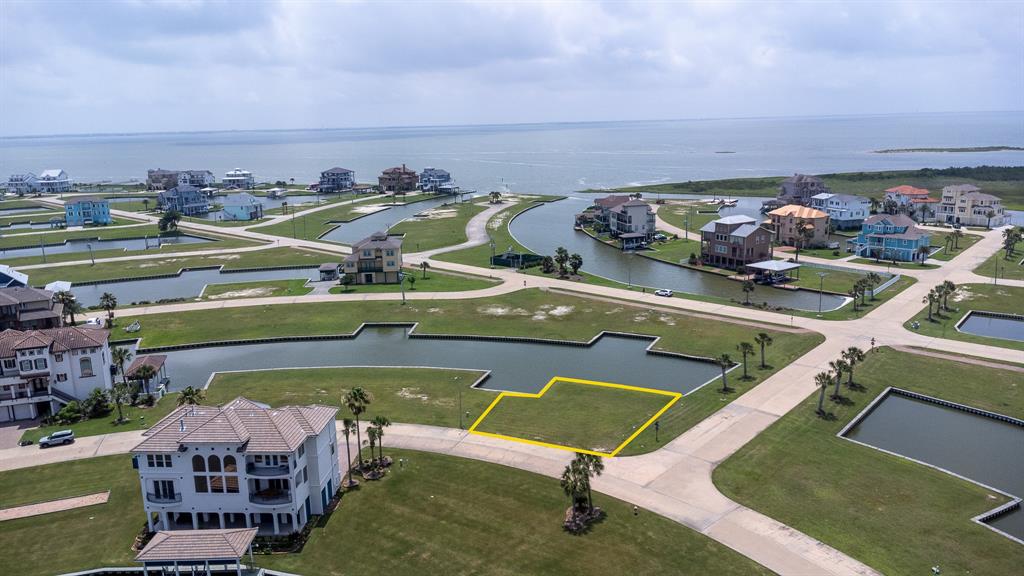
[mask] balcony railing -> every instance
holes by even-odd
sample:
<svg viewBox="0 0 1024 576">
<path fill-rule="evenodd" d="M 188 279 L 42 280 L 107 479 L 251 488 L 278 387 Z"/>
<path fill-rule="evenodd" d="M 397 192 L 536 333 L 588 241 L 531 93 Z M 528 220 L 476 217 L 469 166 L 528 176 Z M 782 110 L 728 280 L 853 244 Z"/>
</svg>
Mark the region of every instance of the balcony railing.
<svg viewBox="0 0 1024 576">
<path fill-rule="evenodd" d="M 159 504 L 172 504 L 181 502 L 182 498 L 181 493 L 167 494 L 156 494 L 147 492 L 147 501 Z"/>
<path fill-rule="evenodd" d="M 256 504 L 273 505 L 286 504 L 292 502 L 292 493 L 289 491 L 269 490 L 265 490 L 260 492 L 250 494 L 249 498 L 250 502 Z"/>
<path fill-rule="evenodd" d="M 268 466 L 260 466 L 250 463 L 246 465 L 246 470 L 249 475 L 260 476 L 282 476 L 290 474 L 290 469 L 288 465 Z"/>
</svg>

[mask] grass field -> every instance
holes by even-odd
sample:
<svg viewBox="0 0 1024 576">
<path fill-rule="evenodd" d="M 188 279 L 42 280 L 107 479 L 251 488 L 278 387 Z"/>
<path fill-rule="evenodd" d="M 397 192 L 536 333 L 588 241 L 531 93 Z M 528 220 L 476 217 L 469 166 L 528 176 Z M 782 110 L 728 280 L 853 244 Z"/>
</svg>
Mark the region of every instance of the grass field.
<svg viewBox="0 0 1024 576">
<path fill-rule="evenodd" d="M 561 531 L 562 514 L 568 503 L 556 480 L 502 466 L 448 456 L 386 449 L 385 453 L 405 463 L 380 482 L 368 483 L 343 497 L 341 505 L 324 524 L 316 526 L 302 553 L 256 557 L 256 565 L 313 576 L 349 574 L 368 570 L 390 574 L 505 574 L 526 573 L 616 575 L 629 571 L 645 574 L 769 574 L 766 570 L 716 542 L 668 519 L 646 512 L 634 517 L 630 504 L 595 493 L 595 503 L 605 509 L 609 517 L 580 538 Z M 128 455 L 116 455 L 0 473 L 0 502 L 5 506 L 36 501 L 41 494 L 56 498 L 110 489 L 109 503 L 45 516 L 0 522 L 0 537 L 8 545 L 0 564 L 2 573 L 41 576 L 103 566 L 133 566 L 130 544 L 144 522 L 138 476 Z"/>
<path fill-rule="evenodd" d="M 714 471 L 714 483 L 730 498 L 789 525 L 864 562 L 884 574 L 927 574 L 937 564 L 944 574 L 1015 574 L 1024 563 L 1024 547 L 970 521 L 971 517 L 991 509 L 1006 500 L 1002 496 L 939 471 L 838 438 L 835 434 L 889 384 L 1017 417 L 1024 417 L 1024 393 L 1018 373 L 880 349 L 856 370 L 855 380 L 866 388 L 862 391 L 843 390 L 850 404 L 826 404 L 836 418 L 824 421 L 815 414 L 816 393 L 741 449 Z"/>
<path fill-rule="evenodd" d="M 560 381 L 556 381 L 540 398 L 529 398 L 508 395 L 502 398 L 477 427 L 478 431 L 556 445 L 605 453 L 611 453 L 660 410 L 672 401 L 672 397 L 661 394 Z"/>
<path fill-rule="evenodd" d="M 655 241 L 650 246 L 650 250 L 643 251 L 642 254 L 655 259 L 661 260 L 675 264 L 686 264 L 691 254 L 696 254 L 699 258 L 701 251 L 700 241 L 686 239 L 680 238 L 678 239 L 672 239 L 662 242 Z"/>
<path fill-rule="evenodd" d="M 388 232 L 392 234 L 404 234 L 403 247 L 406 252 L 421 252 L 459 244 L 467 240 L 466 226 L 473 217 L 487 209 L 489 205 L 485 202 L 464 202 L 436 208 L 429 211 L 438 217 L 432 218 L 416 218 L 403 221 L 392 227 Z"/>
<path fill-rule="evenodd" d="M 953 248 L 951 242 L 949 251 L 945 250 L 946 243 L 946 238 L 952 236 L 952 232 L 943 232 L 929 231 L 930 235 L 930 242 L 932 247 L 943 247 L 943 249 L 931 256 L 932 259 L 944 261 L 948 261 L 953 259 L 966 249 L 975 244 L 983 238 L 983 236 L 976 234 L 965 233 L 956 241 L 957 247 Z"/>
<path fill-rule="evenodd" d="M 113 262 L 101 262 L 94 265 L 87 264 L 49 267 L 27 270 L 34 285 L 43 285 L 56 280 L 75 282 L 91 281 L 129 277 L 141 277 L 175 273 L 181 269 L 224 265 L 225 270 L 264 267 L 302 265 L 317 266 L 332 259 L 336 260 L 338 256 L 309 250 L 288 248 L 268 248 L 259 250 L 226 254 L 145 259 Z"/>
<path fill-rule="evenodd" d="M 985 284 L 968 284 L 959 286 L 955 295 L 949 297 L 949 305 L 952 310 L 937 313 L 933 304 L 933 321 L 928 321 L 927 303 L 919 313 L 905 323 L 905 328 L 925 335 L 1015 349 L 1024 350 L 1024 342 L 1005 339 L 984 337 L 957 331 L 955 325 L 971 310 L 1024 314 L 1024 288 L 1018 287 L 996 286 Z M 919 322 L 920 328 L 914 331 L 910 323 Z"/>
<path fill-rule="evenodd" d="M 999 250 L 973 271 L 977 274 L 998 279 L 1004 279 L 1024 280 L 1024 265 L 1019 264 L 1024 257 L 1024 253 L 1019 250 L 1012 256 L 1008 260 L 1005 256 L 1005 250 Z"/>
<path fill-rule="evenodd" d="M 330 230 L 339 222 L 346 222 L 354 219 L 362 215 L 361 209 L 382 204 L 388 204 L 392 202 L 409 203 L 426 198 L 429 195 L 412 195 L 402 198 L 396 198 L 389 195 L 380 195 L 369 200 L 345 203 L 338 201 L 336 206 L 304 215 L 299 215 L 279 223 L 254 227 L 252 231 L 277 236 L 299 238 L 309 240 L 316 240 L 323 234 Z"/>
<path fill-rule="evenodd" d="M 942 170 L 926 169 L 916 170 L 825 174 L 819 175 L 834 193 L 861 195 L 881 199 L 886 189 L 903 184 L 930 190 L 933 197 L 938 197 L 943 186 L 966 183 L 977 185 L 985 192 L 1001 197 L 1006 209 L 1024 210 L 1024 167 L 982 167 L 978 168 L 954 168 Z M 694 194 L 705 196 L 715 195 L 729 197 L 744 196 L 775 197 L 784 176 L 769 177 L 680 182 L 625 188 L 616 191 L 624 193 L 642 192 L 646 194 L 661 193 Z"/>
<path fill-rule="evenodd" d="M 120 217 L 113 217 L 109 225 L 103 226 L 96 226 L 86 227 L 83 231 L 91 231 L 97 233 L 101 231 L 105 231 L 125 226 L 134 226 L 144 223 L 140 220 L 137 220 Z M 3 234 L 5 237 L 18 236 L 23 236 L 29 234 L 34 234 L 37 239 L 40 232 L 50 232 L 50 229 L 41 229 L 23 228 L 19 229 L 4 230 Z M 20 222 L 31 221 L 37 223 L 48 223 L 50 218 L 59 217 L 63 220 L 63 214 L 59 212 L 52 215 L 14 219 L 0 224 L 6 224 L 12 222 Z M 54 229 L 53 234 L 61 234 Z"/>
<path fill-rule="evenodd" d="M 415 284 L 410 284 L 406 279 L 404 286 L 407 293 L 418 292 L 442 292 L 463 291 L 484 289 L 495 285 L 497 282 L 486 278 L 444 273 L 436 271 L 428 271 L 425 278 L 421 271 L 413 269 L 406 269 L 407 275 L 416 277 Z M 376 284 L 366 285 L 352 284 L 347 287 L 341 286 L 335 286 L 330 289 L 331 294 L 386 293 L 400 292 L 402 288 L 397 284 Z"/>
<path fill-rule="evenodd" d="M 926 263 L 922 264 L 918 262 L 900 262 L 898 261 L 894 263 L 890 261 L 882 260 L 877 261 L 871 258 L 852 258 L 850 262 L 861 264 L 867 264 L 876 266 L 880 269 L 892 270 L 905 269 L 932 269 L 939 268 L 939 265 Z"/>
<path fill-rule="evenodd" d="M 510 247 L 517 252 L 530 252 L 513 238 L 508 229 L 508 223 L 516 216 L 524 211 L 547 202 L 555 201 L 564 198 L 560 196 L 504 196 L 504 201 L 509 202 L 513 199 L 517 200 L 490 218 L 487 225 L 487 229 L 494 244 L 496 252 L 503 252 Z M 491 249 L 488 243 L 480 246 L 439 254 L 434 259 L 450 262 L 486 267 L 490 264 Z"/>
<path fill-rule="evenodd" d="M 267 297 L 302 296 L 310 293 L 314 289 L 306 285 L 307 279 L 283 279 L 279 280 L 272 280 L 232 283 L 216 284 L 207 285 L 200 298 L 206 300 L 231 299 Z"/>
<path fill-rule="evenodd" d="M 676 201 L 666 201 L 666 203 L 658 206 L 657 217 L 672 225 L 687 231 L 687 218 L 689 221 L 689 232 L 698 234 L 701 227 L 708 223 L 722 217 L 717 213 L 700 213 L 696 204 L 685 203 Z"/>
</svg>

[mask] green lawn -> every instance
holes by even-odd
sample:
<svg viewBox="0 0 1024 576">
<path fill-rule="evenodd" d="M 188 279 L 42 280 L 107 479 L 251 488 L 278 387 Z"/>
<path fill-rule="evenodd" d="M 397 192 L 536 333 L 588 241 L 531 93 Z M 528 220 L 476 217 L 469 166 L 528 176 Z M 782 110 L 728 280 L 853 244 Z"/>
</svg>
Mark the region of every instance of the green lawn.
<svg viewBox="0 0 1024 576">
<path fill-rule="evenodd" d="M 429 210 L 426 217 L 405 220 L 392 227 L 388 232 L 392 234 L 404 234 L 403 247 L 408 252 L 420 252 L 459 244 L 467 240 L 466 227 L 470 219 L 487 209 L 489 205 L 485 202 L 463 202 L 439 207 Z"/>
<path fill-rule="evenodd" d="M 672 401 L 672 397 L 661 394 L 561 381 L 556 381 L 540 399 L 505 395 L 477 427 L 478 431 L 509 436 L 534 441 L 605 453 L 611 453 L 660 410 Z"/>
<path fill-rule="evenodd" d="M 662 242 L 655 241 L 650 245 L 650 249 L 640 253 L 646 256 L 675 264 L 687 264 L 691 253 L 699 257 L 701 252 L 700 242 L 693 240 L 680 238 L 678 239 L 672 239 Z"/>
<path fill-rule="evenodd" d="M 311 292 L 313 288 L 306 286 L 307 279 L 283 279 L 279 280 L 272 280 L 232 283 L 216 284 L 207 285 L 200 298 L 207 300 L 232 299 L 287 296 L 302 296 Z"/>
<path fill-rule="evenodd" d="M 457 274 L 451 274 L 435 271 L 428 271 L 425 278 L 420 270 L 407 268 L 406 273 L 410 276 L 416 276 L 415 284 L 410 284 L 407 279 L 404 286 L 407 293 L 416 292 L 446 292 L 476 290 L 488 288 L 495 285 L 496 281 L 480 277 L 474 277 Z M 387 293 L 400 292 L 402 288 L 398 283 L 393 284 L 372 284 L 368 285 L 352 284 L 347 287 L 337 286 L 330 288 L 330 293 L 335 294 L 364 293 Z"/>
<path fill-rule="evenodd" d="M 1002 198 L 1005 209 L 1024 210 L 1024 167 L 980 167 L 976 168 L 959 168 L 825 174 L 819 175 L 834 193 L 851 194 L 877 198 L 883 197 L 885 189 L 904 184 L 930 190 L 933 197 L 939 197 L 943 186 L 958 184 L 975 184 L 985 192 Z M 784 176 L 681 182 L 623 188 L 615 191 L 622 193 L 642 192 L 648 195 L 658 193 L 695 194 L 703 197 L 715 195 L 728 197 L 745 196 L 775 197 Z"/>
<path fill-rule="evenodd" d="M 949 297 L 949 307 L 953 310 L 937 313 L 933 304 L 933 319 L 929 322 L 926 303 L 918 314 L 904 324 L 906 329 L 930 336 L 1023 350 L 1024 342 L 1005 339 L 984 337 L 961 332 L 955 329 L 955 325 L 971 310 L 1024 314 L 1024 288 L 1017 287 L 997 286 L 986 284 L 968 284 L 959 286 L 955 295 Z M 920 328 L 915 330 L 910 326 L 913 321 L 919 322 Z"/>
<path fill-rule="evenodd" d="M 40 211 L 53 209 L 51 207 L 44 205 L 32 200 L 18 199 L 14 199 L 4 200 L 0 201 L 0 210 L 4 210 L 20 208 L 27 208 L 36 207 L 40 208 Z"/>
<path fill-rule="evenodd" d="M 657 217 L 670 224 L 687 231 L 687 219 L 689 215 L 689 232 L 698 234 L 701 227 L 710 222 L 722 218 L 718 212 L 699 212 L 699 207 L 695 202 L 675 201 L 669 200 L 658 208 Z"/>
<path fill-rule="evenodd" d="M 894 262 L 883 260 L 877 261 L 871 258 L 852 258 L 849 262 L 872 265 L 889 270 L 890 269 L 907 269 L 911 270 L 918 269 L 933 269 L 941 267 L 935 264 L 922 264 L 918 262 Z"/>
<path fill-rule="evenodd" d="M 508 223 L 517 215 L 529 209 L 545 203 L 559 200 L 565 197 L 557 196 L 514 195 L 503 197 L 506 202 L 512 199 L 516 201 L 494 215 L 489 220 L 487 226 L 490 236 L 495 246 L 495 250 L 500 253 L 511 247 L 514 251 L 522 253 L 530 251 L 514 239 L 508 229 Z M 484 267 L 489 266 L 491 253 L 489 243 L 479 246 L 441 254 L 433 258 L 444 261 Z"/>
<path fill-rule="evenodd" d="M 392 574 L 616 574 L 769 574 L 765 569 L 695 531 L 645 510 L 634 517 L 630 504 L 595 493 L 595 503 L 605 509 L 609 517 L 583 536 L 571 536 L 560 529 L 567 502 L 557 480 L 493 464 L 428 453 L 387 449 L 385 434 L 385 453 L 405 462 L 382 481 L 368 483 L 344 496 L 340 506 L 325 523 L 315 528 L 301 553 L 256 557 L 256 565 L 313 576 L 350 574 L 374 566 L 373 572 Z M 110 489 L 109 503 L 45 516 L 0 522 L 0 537 L 8 545 L 0 565 L 3 573 L 33 576 L 68 572 L 103 566 L 133 566 L 130 544 L 144 522 L 138 476 L 127 454 L 69 462 L 0 473 L 0 492 L 4 506 L 38 500 L 41 495 L 57 498 Z"/>
<path fill-rule="evenodd" d="M 317 240 L 320 236 L 333 228 L 337 223 L 350 221 L 362 215 L 361 210 L 372 206 L 394 202 L 409 203 L 424 199 L 433 195 L 412 195 L 402 198 L 396 198 L 389 195 L 381 195 L 370 200 L 356 202 L 340 203 L 336 206 L 305 215 L 299 215 L 279 223 L 254 227 L 253 231 L 266 234 L 287 237 L 292 237 L 310 240 Z"/>
<path fill-rule="evenodd" d="M 302 265 L 316 266 L 332 260 L 337 260 L 340 256 L 296 248 L 267 248 L 252 251 L 214 255 L 174 257 L 112 262 L 100 262 L 93 266 L 89 264 L 40 268 L 27 270 L 33 285 L 43 285 L 56 280 L 75 282 L 91 281 L 129 277 L 142 277 L 176 273 L 183 268 L 193 268 L 213 266 L 224 266 L 225 270 L 266 267 Z"/>
<path fill-rule="evenodd" d="M 1024 265 L 1019 264 L 1024 257 L 1024 253 L 1019 250 L 1012 256 L 1008 260 L 1005 255 L 1005 250 L 999 250 L 973 271 L 980 275 L 1000 279 L 1007 279 L 1024 280 Z"/>
<path fill-rule="evenodd" d="M 889 384 L 1017 417 L 1024 417 L 1024 390 L 1018 373 L 880 349 L 856 370 L 856 381 L 867 388 L 863 391 L 842 390 L 850 404 L 826 404 L 836 419 L 824 420 L 815 415 L 816 393 L 733 455 L 714 471 L 714 483 L 730 498 L 789 525 L 864 562 L 885 574 L 928 574 L 931 566 L 940 566 L 944 574 L 1016 574 L 1024 563 L 1024 547 L 969 520 L 974 516 L 998 506 L 1006 498 L 937 470 L 835 437 L 837 432 Z"/>
<path fill-rule="evenodd" d="M 943 247 L 943 250 L 936 253 L 930 258 L 943 261 L 948 261 L 953 259 L 966 249 L 972 246 L 984 237 L 977 234 L 970 234 L 966 233 L 956 241 L 957 247 L 954 249 L 950 243 L 950 252 L 945 250 L 945 239 L 952 236 L 952 232 L 943 232 L 929 231 L 930 237 L 930 242 L 932 247 Z"/>
<path fill-rule="evenodd" d="M 90 226 L 85 228 L 84 231 L 92 231 L 94 234 L 119 227 L 142 224 L 142 221 L 133 219 L 113 217 L 109 225 L 101 226 Z M 51 229 L 40 229 L 24 228 L 20 229 L 5 230 L 2 234 L 6 237 L 17 236 L 23 236 L 29 234 L 33 234 L 38 244 L 39 232 L 47 232 Z M 48 223 L 49 219 L 55 216 L 59 216 L 63 220 L 63 213 L 58 212 L 52 215 L 48 214 L 44 216 L 34 216 L 26 218 L 16 219 L 11 219 L 7 222 L 0 223 L 1 225 L 13 222 L 20 222 L 31 221 L 37 223 Z"/>
<path fill-rule="evenodd" d="M 0 216 L 0 226 L 5 226 L 14 223 L 22 223 L 26 222 L 41 223 L 49 223 L 49 219 L 57 217 L 63 219 L 64 215 L 64 211 L 48 210 L 42 210 L 38 213 L 28 212 L 17 212 L 9 216 Z M 5 231 L 5 233 L 15 232 L 15 230 Z"/>
</svg>

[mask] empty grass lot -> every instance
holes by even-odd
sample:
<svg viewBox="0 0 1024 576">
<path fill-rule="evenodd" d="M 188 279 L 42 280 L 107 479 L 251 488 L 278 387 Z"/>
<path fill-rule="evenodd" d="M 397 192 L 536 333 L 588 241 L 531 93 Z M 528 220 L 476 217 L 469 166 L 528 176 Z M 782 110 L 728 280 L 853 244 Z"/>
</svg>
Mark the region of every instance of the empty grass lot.
<svg viewBox="0 0 1024 576">
<path fill-rule="evenodd" d="M 307 214 L 300 214 L 275 224 L 255 226 L 252 230 L 260 233 L 285 237 L 293 237 L 308 240 L 316 240 L 322 235 L 330 230 L 339 222 L 347 222 L 362 216 L 366 208 L 394 202 L 400 203 L 409 203 L 424 199 L 429 195 L 412 195 L 397 198 L 390 195 L 380 195 L 368 200 L 364 200 L 356 202 L 337 202 L 336 206 Z"/>
<path fill-rule="evenodd" d="M 954 326 L 971 310 L 1020 314 L 1024 314 L 1024 288 L 1018 287 L 996 286 L 985 284 L 968 284 L 959 286 L 956 293 L 949 297 L 948 303 L 951 310 L 936 312 L 936 306 L 932 304 L 932 321 L 928 320 L 927 303 L 918 314 L 904 324 L 905 328 L 925 335 L 937 337 L 1015 349 L 1024 350 L 1024 342 L 1006 339 L 979 336 L 958 331 Z M 911 326 L 911 322 L 919 322 L 919 328 L 915 331 Z"/>
<path fill-rule="evenodd" d="M 487 209 L 489 205 L 485 202 L 466 202 L 437 207 L 426 211 L 426 217 L 408 219 L 397 224 L 389 230 L 389 234 L 404 234 L 403 249 L 408 252 L 426 251 L 459 244 L 467 240 L 466 226 L 473 217 Z"/>
<path fill-rule="evenodd" d="M 835 437 L 836 433 L 887 386 L 891 385 L 1017 417 L 1024 417 L 1024 390 L 1018 373 L 899 352 L 880 348 L 856 369 L 855 380 L 866 388 L 862 391 L 842 390 L 850 404 L 826 403 L 835 420 L 822 420 L 815 413 L 818 394 L 814 394 L 715 469 L 714 482 L 728 497 L 791 526 L 862 561 L 884 574 L 928 574 L 931 566 L 940 566 L 943 574 L 1016 574 L 1024 563 L 1024 547 L 969 520 L 1005 501 L 1003 496 L 937 470 Z"/>
<path fill-rule="evenodd" d="M 973 271 L 980 275 L 998 279 L 1005 279 L 1024 280 L 1024 265 L 1019 264 L 1024 257 L 1024 253 L 1019 249 L 1007 259 L 1005 250 L 999 250 Z"/>
<path fill-rule="evenodd" d="M 497 465 L 423 452 L 390 450 L 385 446 L 385 453 L 406 462 L 382 481 L 369 483 L 343 497 L 339 508 L 323 523 L 315 527 L 302 553 L 256 557 L 256 565 L 312 576 L 352 574 L 372 566 L 374 572 L 400 575 L 437 574 L 560 574 L 617 575 L 622 573 L 716 575 L 769 574 L 765 569 L 709 538 L 667 519 L 644 511 L 634 517 L 630 504 L 595 493 L 595 502 L 607 511 L 609 517 L 582 537 L 571 536 L 561 529 L 562 515 L 568 503 L 555 479 Z M 128 455 L 115 455 L 0 473 L 0 496 L 3 507 L 37 500 L 41 494 L 56 498 L 109 489 L 111 493 L 108 504 L 0 523 L 0 537 L 8 547 L 0 560 L 0 571 L 6 574 L 41 576 L 104 566 L 135 566 L 130 544 L 144 522 L 138 476 Z M 88 533 L 88 538 L 67 538 L 68 534 Z"/>
<path fill-rule="evenodd" d="M 208 300 L 233 299 L 267 297 L 302 296 L 311 292 L 313 288 L 306 286 L 307 279 L 282 279 L 278 280 L 271 280 L 207 285 L 200 298 Z"/>
<path fill-rule="evenodd" d="M 497 252 L 503 252 L 510 247 L 515 251 L 520 253 L 531 252 L 514 239 L 508 229 L 509 222 L 522 212 L 545 203 L 559 200 L 565 197 L 558 196 L 510 195 L 502 197 L 504 202 L 510 203 L 508 207 L 495 214 L 488 220 L 487 229 Z M 490 265 L 491 248 L 488 243 L 478 246 L 440 254 L 432 258 L 443 261 L 485 267 Z"/>
<path fill-rule="evenodd" d="M 669 395 L 561 381 L 556 381 L 540 398 L 533 398 L 505 395 L 476 427 L 477 431 L 610 454 L 674 398 Z"/>
<path fill-rule="evenodd" d="M 972 246 L 984 237 L 978 234 L 964 233 L 956 242 L 957 248 L 953 247 L 952 232 L 945 232 L 929 231 L 930 237 L 930 242 L 932 247 L 943 247 L 943 249 L 930 257 L 933 259 L 943 261 L 948 261 L 953 259 L 966 249 Z M 946 250 L 946 238 L 951 238 L 948 245 L 950 249 Z"/>
<path fill-rule="evenodd" d="M 407 293 L 416 292 L 444 292 L 478 290 L 487 288 L 497 285 L 496 281 L 484 278 L 458 274 L 451 274 L 435 271 L 428 271 L 425 278 L 420 271 L 413 269 L 405 269 L 407 275 L 404 287 Z M 382 293 L 393 293 L 400 292 L 403 287 L 397 284 L 352 284 L 347 287 L 337 286 L 330 288 L 330 293 L 335 294 Z M 409 276 L 415 276 L 415 282 L 410 284 L 408 280 Z"/>
</svg>

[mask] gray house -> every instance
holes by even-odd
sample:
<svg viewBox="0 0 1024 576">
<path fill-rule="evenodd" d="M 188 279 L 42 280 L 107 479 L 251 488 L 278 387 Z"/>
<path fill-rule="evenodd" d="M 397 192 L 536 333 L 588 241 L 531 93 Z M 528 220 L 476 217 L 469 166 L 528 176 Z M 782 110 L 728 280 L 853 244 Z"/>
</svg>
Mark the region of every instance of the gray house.
<svg viewBox="0 0 1024 576">
<path fill-rule="evenodd" d="M 210 208 L 209 202 L 206 196 L 196 187 L 187 185 L 178 185 L 171 189 L 160 192 L 157 198 L 158 207 L 164 211 L 175 211 L 185 216 L 194 216 L 208 213 Z"/>
</svg>

